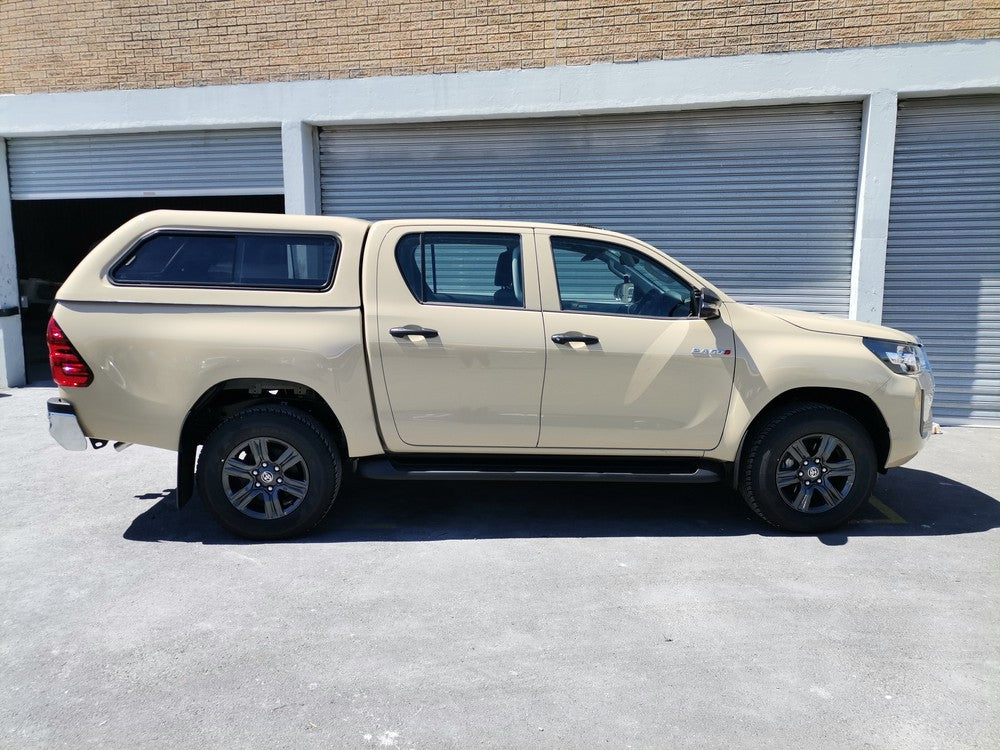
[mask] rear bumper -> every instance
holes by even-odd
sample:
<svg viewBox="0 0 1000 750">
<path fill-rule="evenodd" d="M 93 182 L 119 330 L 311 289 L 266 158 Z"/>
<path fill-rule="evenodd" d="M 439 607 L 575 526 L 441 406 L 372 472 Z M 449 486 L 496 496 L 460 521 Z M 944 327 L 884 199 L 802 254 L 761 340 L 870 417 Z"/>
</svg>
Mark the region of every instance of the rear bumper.
<svg viewBox="0 0 1000 750">
<path fill-rule="evenodd" d="M 81 428 L 77 419 L 73 405 L 63 399 L 55 397 L 48 400 L 47 404 L 49 428 L 50 435 L 65 449 L 75 451 L 82 451 L 87 449 L 88 441 Z"/>
</svg>

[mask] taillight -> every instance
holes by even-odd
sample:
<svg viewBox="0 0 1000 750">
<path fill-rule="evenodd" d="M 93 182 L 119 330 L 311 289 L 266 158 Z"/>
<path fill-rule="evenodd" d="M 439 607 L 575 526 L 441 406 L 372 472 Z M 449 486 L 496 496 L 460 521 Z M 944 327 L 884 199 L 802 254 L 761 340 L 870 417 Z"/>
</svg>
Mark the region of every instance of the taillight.
<svg viewBox="0 0 1000 750">
<path fill-rule="evenodd" d="M 59 386 L 70 387 L 85 387 L 91 384 L 93 378 L 93 374 L 86 362 L 82 359 L 57 323 L 54 318 L 50 318 L 46 333 L 51 371 L 53 379 Z"/>
</svg>

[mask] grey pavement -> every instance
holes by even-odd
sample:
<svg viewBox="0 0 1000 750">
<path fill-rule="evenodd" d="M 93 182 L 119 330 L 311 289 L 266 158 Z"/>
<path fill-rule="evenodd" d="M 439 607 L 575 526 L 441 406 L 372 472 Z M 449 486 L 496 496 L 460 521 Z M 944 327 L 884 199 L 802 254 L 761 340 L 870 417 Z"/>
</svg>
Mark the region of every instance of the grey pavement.
<svg viewBox="0 0 1000 750">
<path fill-rule="evenodd" d="M 69 454 L 50 441 L 44 408 L 53 388 L 0 390 L 0 499 L 0 748 L 760 748 L 1000 748 L 1000 429 L 946 428 L 911 465 L 883 476 L 858 522 L 820 537 L 783 534 L 761 525 L 734 494 L 719 487 L 353 483 L 317 532 L 304 540 L 267 544 L 241 542 L 216 527 L 196 498 L 183 512 L 173 509 L 174 453 L 140 447 Z"/>
</svg>

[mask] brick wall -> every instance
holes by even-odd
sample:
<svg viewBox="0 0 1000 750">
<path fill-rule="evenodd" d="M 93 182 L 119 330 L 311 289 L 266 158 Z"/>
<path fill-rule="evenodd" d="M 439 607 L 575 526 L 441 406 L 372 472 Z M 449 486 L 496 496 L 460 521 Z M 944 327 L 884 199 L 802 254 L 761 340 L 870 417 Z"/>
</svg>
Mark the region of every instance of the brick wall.
<svg viewBox="0 0 1000 750">
<path fill-rule="evenodd" d="M 666 2 L 635 2 L 631 0 L 558 0 L 517 2 L 509 0 L 173 0 L 0 0 L 0 93 L 14 93 L 203 85 L 281 80 L 415 74 L 775 52 L 1000 37 L 1000 0 L 797 0 L 789 3 L 764 0 L 677 0 Z"/>
</svg>

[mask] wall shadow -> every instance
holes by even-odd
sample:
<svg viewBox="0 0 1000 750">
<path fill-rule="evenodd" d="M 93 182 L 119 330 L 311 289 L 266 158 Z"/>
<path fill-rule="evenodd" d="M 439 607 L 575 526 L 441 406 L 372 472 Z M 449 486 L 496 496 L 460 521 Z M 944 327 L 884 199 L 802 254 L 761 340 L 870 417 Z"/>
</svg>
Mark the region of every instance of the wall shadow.
<svg viewBox="0 0 1000 750">
<path fill-rule="evenodd" d="M 719 486 L 551 483 L 392 482 L 351 479 L 329 516 L 310 534 L 295 543 L 333 543 L 367 541 L 404 542 L 454 539 L 737 536 L 745 535 L 782 536 L 789 535 L 767 525 L 748 509 L 736 493 Z M 1000 526 L 1000 500 L 938 474 L 903 467 L 879 478 L 873 500 L 864 506 L 854 521 L 835 531 L 816 536 L 827 545 L 845 544 L 853 537 L 886 536 L 931 536 L 982 532 Z M 220 528 L 196 496 L 183 510 L 176 510 L 174 489 L 137 496 L 140 501 L 159 500 L 134 519 L 123 538 L 133 541 L 182 541 L 209 544 L 251 544 Z"/>
</svg>

